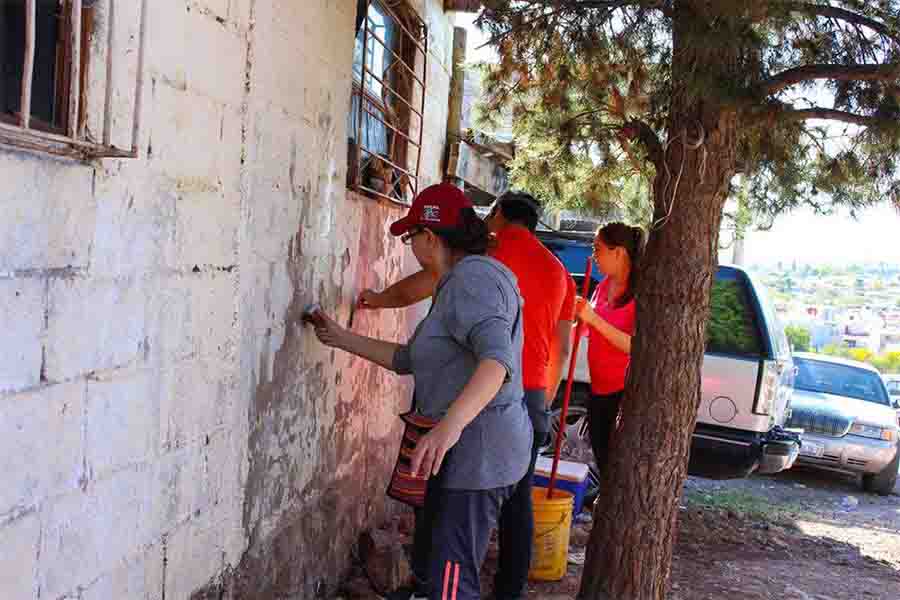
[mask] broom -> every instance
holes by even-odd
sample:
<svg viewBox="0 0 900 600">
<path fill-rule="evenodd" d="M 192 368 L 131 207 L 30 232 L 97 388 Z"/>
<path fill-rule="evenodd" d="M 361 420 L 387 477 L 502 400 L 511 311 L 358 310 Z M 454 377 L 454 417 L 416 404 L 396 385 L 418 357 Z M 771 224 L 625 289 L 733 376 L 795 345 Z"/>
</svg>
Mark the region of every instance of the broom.
<svg viewBox="0 0 900 600">
<path fill-rule="evenodd" d="M 555 444 L 554 455 L 550 477 L 547 490 L 547 498 L 552 499 L 559 465 L 562 441 L 566 433 L 566 421 L 573 383 L 574 373 L 580 341 L 584 331 L 584 323 L 580 320 L 576 326 L 570 359 L 568 373 Z M 582 288 L 582 297 L 587 298 L 592 269 L 592 262 L 589 256 L 586 262 L 585 275 Z"/>
</svg>

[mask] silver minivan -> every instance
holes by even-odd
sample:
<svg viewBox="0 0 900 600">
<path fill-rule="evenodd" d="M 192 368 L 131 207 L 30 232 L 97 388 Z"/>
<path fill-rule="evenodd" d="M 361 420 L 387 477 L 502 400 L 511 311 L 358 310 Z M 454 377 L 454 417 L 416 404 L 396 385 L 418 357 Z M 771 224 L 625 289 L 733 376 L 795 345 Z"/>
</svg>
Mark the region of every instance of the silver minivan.
<svg viewBox="0 0 900 600">
<path fill-rule="evenodd" d="M 710 296 L 710 316 L 707 325 L 707 345 L 702 370 L 701 397 L 696 426 L 693 436 L 689 469 L 691 474 L 713 478 L 729 478 L 744 477 L 754 472 L 776 473 L 791 467 L 799 454 L 799 435 L 783 428 L 789 417 L 794 375 L 794 369 L 790 345 L 764 286 L 739 267 L 723 265 L 717 269 Z"/>
</svg>

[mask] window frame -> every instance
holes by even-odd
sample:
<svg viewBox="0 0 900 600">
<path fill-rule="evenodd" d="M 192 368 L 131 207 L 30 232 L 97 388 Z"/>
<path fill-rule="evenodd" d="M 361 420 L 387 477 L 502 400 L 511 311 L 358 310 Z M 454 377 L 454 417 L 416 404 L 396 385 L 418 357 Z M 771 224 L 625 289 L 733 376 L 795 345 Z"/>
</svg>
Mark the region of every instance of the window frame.
<svg viewBox="0 0 900 600">
<path fill-rule="evenodd" d="M 48 124 L 34 120 L 31 114 L 36 37 L 36 0 L 24 0 L 25 14 L 25 42 L 23 72 L 20 91 L 19 115 L 0 113 L 0 147 L 39 152 L 83 160 L 106 157 L 119 158 L 137 158 L 138 152 L 146 39 L 146 24 L 148 12 L 148 0 L 141 0 L 137 65 L 130 148 L 119 148 L 111 142 L 111 111 L 113 60 L 115 45 L 115 7 L 117 0 L 107 0 L 106 86 L 104 106 L 102 141 L 88 139 L 85 126 L 88 116 L 87 89 L 91 39 L 97 32 L 94 28 L 94 14 L 98 0 L 62 0 L 60 9 L 64 16 L 58 40 L 63 40 L 62 48 L 57 48 L 55 102 L 66 115 L 60 124 Z"/>
<path fill-rule="evenodd" d="M 395 7 L 381 0 L 363 0 L 358 4 L 363 17 L 357 36 L 362 35 L 362 51 L 359 80 L 352 74 L 350 111 L 356 110 L 354 132 L 348 132 L 348 188 L 367 196 L 409 207 L 412 197 L 418 194 L 427 89 L 428 46 L 427 25 L 411 7 L 405 4 Z M 383 74 L 376 74 L 368 67 L 368 52 L 371 44 L 379 44 L 394 62 L 389 69 L 398 63 L 410 78 L 406 87 L 394 84 Z M 409 42 L 409 48 L 391 48 L 386 41 L 370 30 L 369 10 L 373 2 L 393 23 L 402 41 Z M 387 133 L 390 154 L 386 157 L 374 149 L 368 148 L 363 140 L 363 119 L 379 121 Z M 375 175 L 386 173 L 392 178 L 380 190 L 372 187 L 366 177 L 372 174 L 373 169 Z M 385 104 L 386 96 L 399 101 L 399 123 L 391 124 L 387 113 L 393 110 Z M 377 98 L 369 89 L 370 81 L 382 87 L 382 98 Z M 413 118 L 418 118 L 418 137 L 410 135 Z M 414 107 L 417 92 L 420 98 L 420 108 Z M 410 166 L 411 152 L 415 152 L 414 167 Z M 422 74 L 417 73 L 420 54 Z M 355 60 L 350 71 L 355 71 Z M 370 110 L 369 105 L 375 106 L 375 110 Z"/>
</svg>

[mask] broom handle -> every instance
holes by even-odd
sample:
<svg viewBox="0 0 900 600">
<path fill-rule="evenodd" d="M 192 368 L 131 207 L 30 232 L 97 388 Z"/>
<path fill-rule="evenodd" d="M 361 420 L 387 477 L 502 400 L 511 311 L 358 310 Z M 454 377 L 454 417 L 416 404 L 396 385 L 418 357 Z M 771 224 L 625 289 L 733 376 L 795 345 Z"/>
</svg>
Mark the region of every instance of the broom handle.
<svg viewBox="0 0 900 600">
<path fill-rule="evenodd" d="M 547 493 L 547 498 L 552 500 L 559 465 L 562 441 L 566 433 L 566 422 L 579 346 L 583 333 L 584 323 L 580 320 L 576 326 L 564 396 L 561 410 L 557 435 L 555 443 L 554 456 Z M 592 269 L 592 263 L 590 255 L 586 262 L 585 276 L 582 288 L 582 297 L 587 298 Z"/>
</svg>

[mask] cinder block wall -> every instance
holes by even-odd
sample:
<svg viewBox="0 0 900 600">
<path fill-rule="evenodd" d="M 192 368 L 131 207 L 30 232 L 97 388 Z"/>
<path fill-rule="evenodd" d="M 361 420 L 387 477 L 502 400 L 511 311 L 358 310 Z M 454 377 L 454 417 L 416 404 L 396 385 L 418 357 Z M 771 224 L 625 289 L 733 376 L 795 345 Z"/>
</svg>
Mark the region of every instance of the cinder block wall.
<svg viewBox="0 0 900 600">
<path fill-rule="evenodd" d="M 0 599 L 173 600 L 192 597 L 305 598 L 333 588 L 349 562 L 350 546 L 361 528 L 392 510 L 382 495 L 398 440 L 397 414 L 408 404 L 409 383 L 344 354 L 324 350 L 298 322 L 303 305 L 315 299 L 346 324 L 351 302 L 362 287 L 379 287 L 412 269 L 414 260 L 385 230 L 402 210 L 346 192 L 346 133 L 356 2 L 352 0 L 151 0 L 149 17 L 140 159 L 78 162 L 0 148 L 0 396 Z M 422 168 L 423 184 L 439 181 L 445 134 L 452 30 L 439 0 L 411 0 L 429 26 L 428 89 Z M 354 329 L 378 337 L 403 340 L 417 316 L 413 311 L 356 314 Z"/>
</svg>

